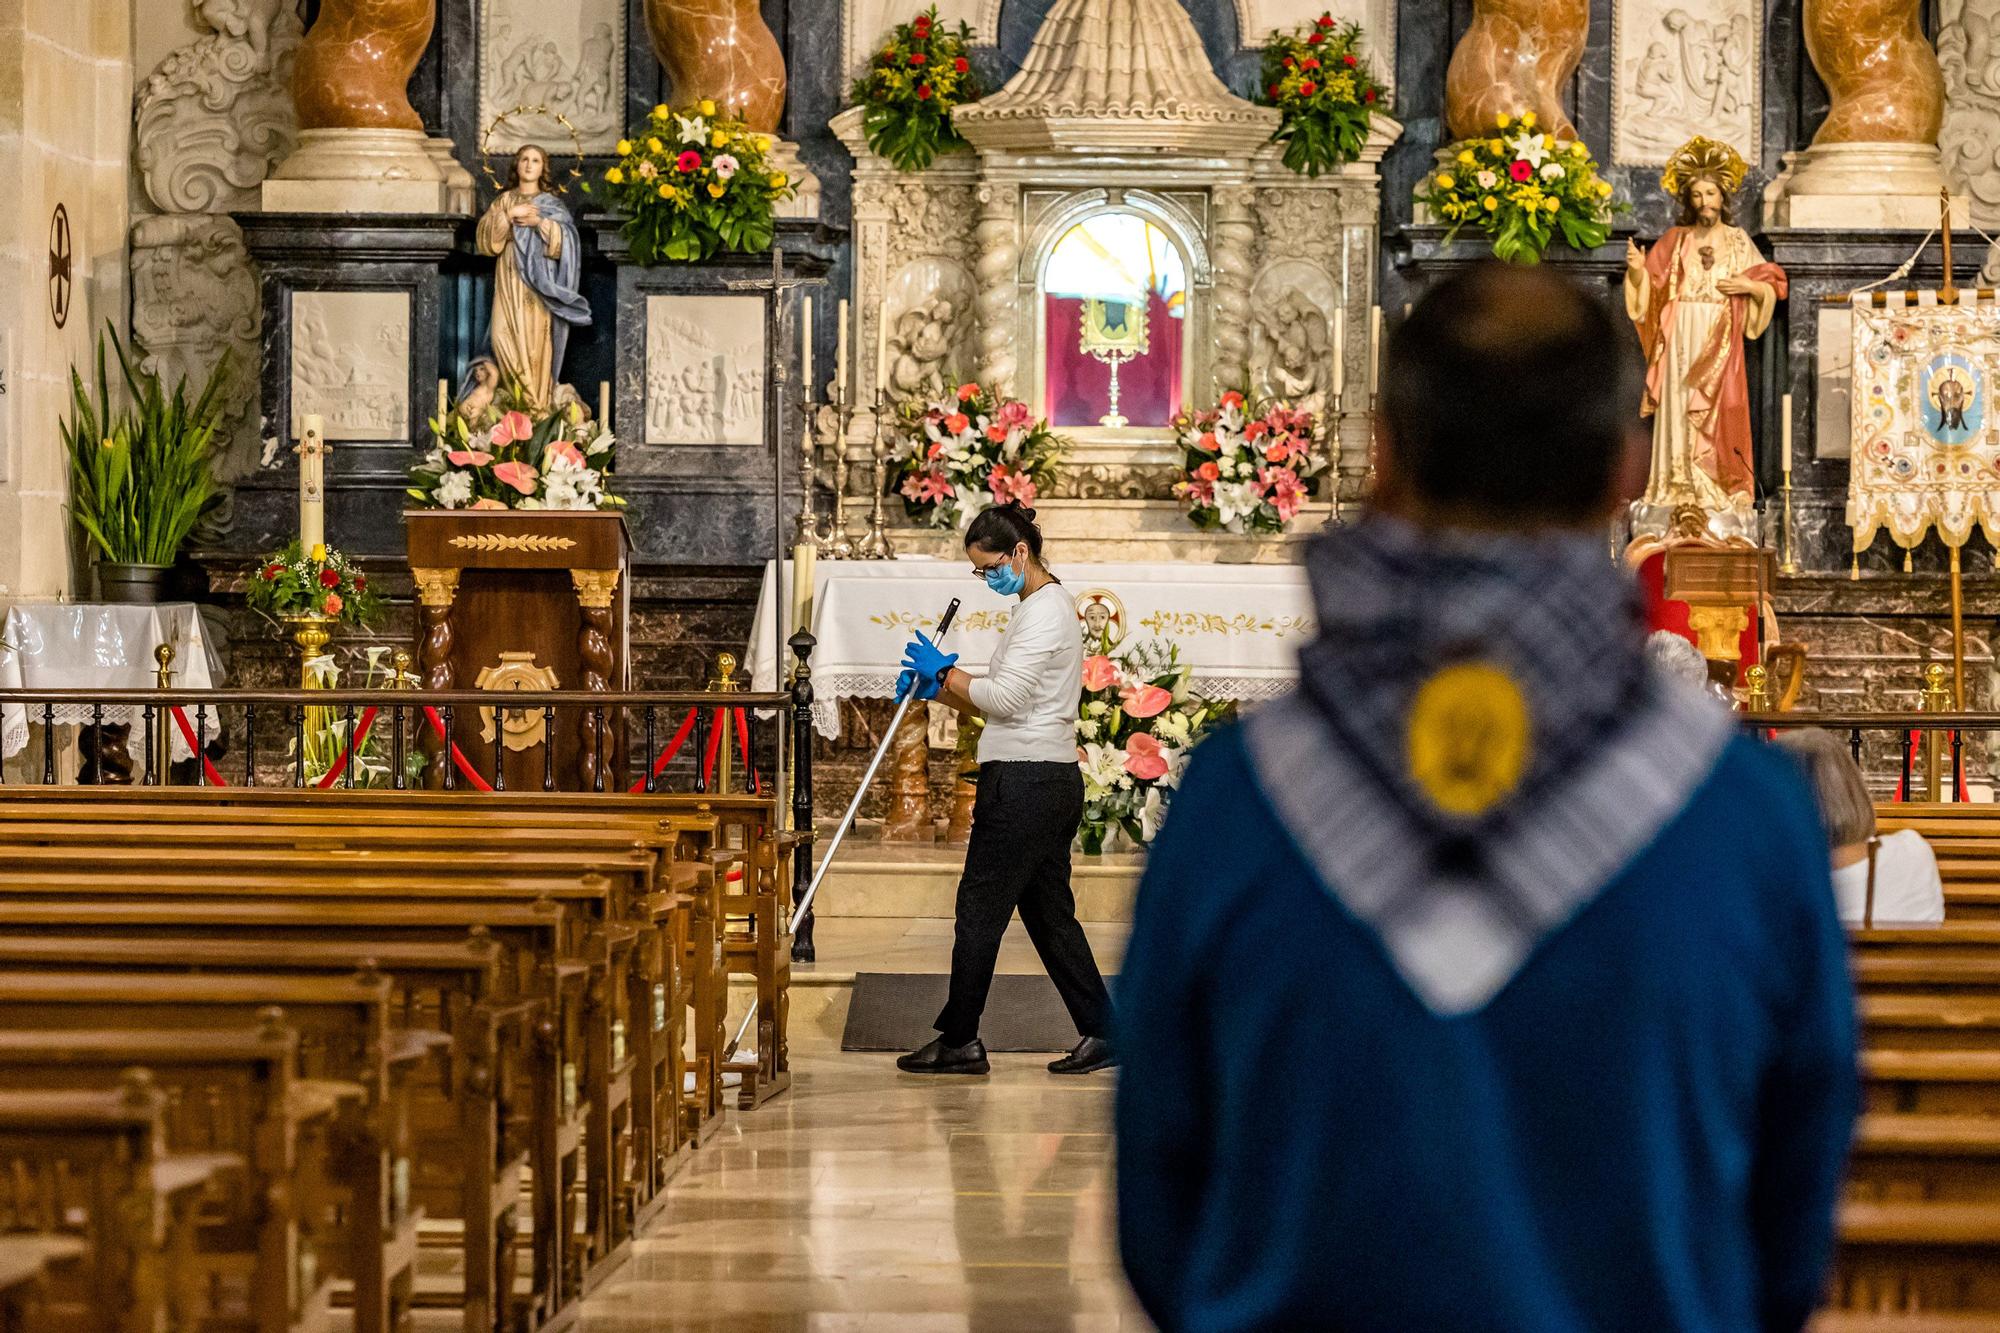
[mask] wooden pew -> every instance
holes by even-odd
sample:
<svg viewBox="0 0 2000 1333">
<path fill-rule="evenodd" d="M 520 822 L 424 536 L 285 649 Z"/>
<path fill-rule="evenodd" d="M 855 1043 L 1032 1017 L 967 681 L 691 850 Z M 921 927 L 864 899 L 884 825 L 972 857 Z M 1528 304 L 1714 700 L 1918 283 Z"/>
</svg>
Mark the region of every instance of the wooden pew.
<svg viewBox="0 0 2000 1333">
<path fill-rule="evenodd" d="M 16 1234 L 0 1236 L 0 1333 L 29 1333 L 53 1327 L 54 1317 L 46 1306 L 47 1287 L 53 1275 L 65 1269 L 73 1273 L 89 1251 L 81 1239 L 63 1236 Z"/>
<path fill-rule="evenodd" d="M 132 1071 L 111 1091 L 0 1091 L 0 1230 L 17 1235 L 82 1239 L 87 1252 L 73 1270 L 54 1273 L 34 1327 L 37 1333 L 157 1333 L 162 1328 L 205 1330 L 215 1326 L 205 1316 L 205 1297 L 190 1261 L 198 1209 L 219 1176 L 242 1163 L 224 1154 L 175 1154 L 167 1151 L 162 1097 L 144 1071 Z"/>
</svg>

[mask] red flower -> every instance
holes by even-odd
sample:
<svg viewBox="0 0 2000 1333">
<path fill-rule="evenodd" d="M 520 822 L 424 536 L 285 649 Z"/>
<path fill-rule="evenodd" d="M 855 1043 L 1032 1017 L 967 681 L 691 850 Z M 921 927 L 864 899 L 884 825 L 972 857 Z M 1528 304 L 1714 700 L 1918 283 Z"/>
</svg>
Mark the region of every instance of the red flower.
<svg viewBox="0 0 2000 1333">
<path fill-rule="evenodd" d="M 1534 172 L 1532 166 L 1524 160 L 1517 159 L 1511 165 L 1509 169 L 1511 177 L 1515 182 L 1528 182 L 1533 176 Z"/>
<path fill-rule="evenodd" d="M 364 575 L 356 573 L 353 578 L 353 586 L 356 593 L 364 591 L 366 587 L 366 579 Z"/>
<path fill-rule="evenodd" d="M 1320 63 L 1316 57 L 1308 57 L 1301 62 L 1300 68 L 1311 70 L 1315 70 L 1320 68 Z"/>
<path fill-rule="evenodd" d="M 927 63 L 927 56 L 921 52 L 913 52 L 908 58 L 908 65 L 915 67 L 921 67 Z"/>
<path fill-rule="evenodd" d="M 694 172 L 701 167 L 702 161 L 700 153 L 692 149 L 682 151 L 676 160 L 676 167 L 678 171 L 685 174 Z"/>
<path fill-rule="evenodd" d="M 966 432 L 970 424 L 969 418 L 964 413 L 956 413 L 947 417 L 943 423 L 944 429 L 953 436 L 960 435 Z"/>
<path fill-rule="evenodd" d="M 265 567 L 262 572 L 262 577 L 267 581 L 276 581 L 284 571 L 284 564 L 273 562 Z"/>
<path fill-rule="evenodd" d="M 1196 476 L 1205 481 L 1215 481 L 1219 476 L 1219 466 L 1213 459 L 1203 462 L 1196 470 Z"/>
<path fill-rule="evenodd" d="M 1343 56 L 1343 64 L 1349 68 L 1353 68 L 1357 66 L 1358 62 L 1357 58 L 1353 53 L 1348 53 Z"/>
<path fill-rule="evenodd" d="M 1287 56 L 1283 62 L 1284 68 L 1291 69 L 1296 67 L 1296 63 L 1293 57 Z"/>
<path fill-rule="evenodd" d="M 1280 95 L 1281 85 L 1277 83 L 1273 83 L 1268 86 L 1267 92 L 1270 97 L 1274 99 Z"/>
<path fill-rule="evenodd" d="M 1306 38 L 1307 45 L 1319 45 L 1324 39 L 1324 31 L 1315 31 Z"/>
<path fill-rule="evenodd" d="M 962 74 L 968 72 L 970 68 L 969 60 L 963 57 L 959 57 L 954 60 L 953 65 L 955 71 Z"/>
<path fill-rule="evenodd" d="M 1363 97 L 1364 102 L 1373 104 L 1377 98 L 1377 92 L 1372 88 L 1365 91 Z"/>
<path fill-rule="evenodd" d="M 339 587 L 340 575 L 337 570 L 330 568 L 321 570 L 319 577 L 319 582 L 323 587 L 331 589 Z"/>
<path fill-rule="evenodd" d="M 932 25 L 932 21 L 928 15 L 919 15 L 914 20 L 912 26 L 914 32 L 920 36 L 927 35 Z"/>
<path fill-rule="evenodd" d="M 1317 27 L 1323 30 L 1331 29 L 1335 24 L 1330 12 L 1322 14 L 1317 21 Z"/>
<path fill-rule="evenodd" d="M 344 605 L 343 601 L 337 593 L 329 592 L 322 603 L 323 614 L 330 616 L 335 616 L 339 615 Z"/>
<path fill-rule="evenodd" d="M 917 93 L 919 100 L 929 100 L 933 94 L 931 87 L 927 83 L 919 86 Z"/>
<path fill-rule="evenodd" d="M 1317 91 L 1317 86 L 1312 80 L 1308 80 L 1301 83 L 1299 90 L 1300 95 L 1306 97 L 1310 97 Z"/>
<path fill-rule="evenodd" d="M 958 386 L 956 390 L 956 396 L 961 403 L 969 402 L 979 394 L 979 386 L 972 381 Z"/>
</svg>

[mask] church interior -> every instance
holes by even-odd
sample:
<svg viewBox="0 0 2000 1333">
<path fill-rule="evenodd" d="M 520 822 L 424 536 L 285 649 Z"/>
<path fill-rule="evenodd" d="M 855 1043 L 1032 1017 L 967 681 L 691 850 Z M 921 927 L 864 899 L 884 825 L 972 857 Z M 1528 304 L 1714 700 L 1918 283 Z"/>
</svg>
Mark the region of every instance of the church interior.
<svg viewBox="0 0 2000 1333">
<path fill-rule="evenodd" d="M 984 513 L 1034 512 L 1083 646 L 1074 742 L 1084 793 L 1071 874 L 1075 916 L 1113 990 L 1148 855 L 1202 738 L 1290 694 L 1317 624 L 1307 552 L 1370 512 L 1387 348 L 1428 289 L 1494 259 L 1556 271 L 1602 300 L 1643 360 L 1650 471 L 1600 541 L 1638 586 L 1649 644 L 1757 736 L 1822 727 L 1853 754 L 1884 832 L 1928 839 L 1942 887 L 1941 923 L 1879 922 L 1850 920 L 1865 1097 L 1820 1330 L 2000 1330 L 2000 703 L 2000 414 L 2000 87 L 2000 0 L 886 0 L 0 0 L 0 1159 L 0 1329 L 178 1331 L 1153 1328 L 1124 1279 L 1115 1229 L 1114 1074 L 1045 1075 L 1076 1035 L 1022 925 L 1008 928 L 985 1015 L 991 1079 L 924 1082 L 888 1059 L 931 1039 L 977 804 L 981 724 L 910 692 L 904 644 L 921 632 L 976 668 L 1007 643 L 1012 605 L 965 535 Z"/>
</svg>

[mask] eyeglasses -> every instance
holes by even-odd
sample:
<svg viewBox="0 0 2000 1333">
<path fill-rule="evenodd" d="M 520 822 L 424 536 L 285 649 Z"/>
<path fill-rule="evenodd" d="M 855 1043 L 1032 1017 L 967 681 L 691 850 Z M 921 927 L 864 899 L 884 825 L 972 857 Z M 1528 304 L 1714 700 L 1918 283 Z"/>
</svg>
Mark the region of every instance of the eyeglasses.
<svg viewBox="0 0 2000 1333">
<path fill-rule="evenodd" d="M 971 575 L 977 580 L 984 581 L 991 572 L 1007 567 L 1011 562 L 1011 557 L 1004 557 L 991 564 L 983 566 L 975 566 Z"/>
</svg>

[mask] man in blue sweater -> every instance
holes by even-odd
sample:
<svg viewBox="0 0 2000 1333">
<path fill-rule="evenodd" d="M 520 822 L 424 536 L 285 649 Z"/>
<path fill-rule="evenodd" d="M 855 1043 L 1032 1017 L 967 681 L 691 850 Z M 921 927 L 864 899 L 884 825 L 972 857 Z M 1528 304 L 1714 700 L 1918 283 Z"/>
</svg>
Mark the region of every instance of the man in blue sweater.
<svg viewBox="0 0 2000 1333">
<path fill-rule="evenodd" d="M 1812 798 L 1784 755 L 1739 735 L 1720 705 L 1647 672 L 1635 591 L 1604 550 L 1604 522 L 1645 476 L 1636 357 L 1603 306 L 1547 270 L 1487 267 L 1452 277 L 1430 292 L 1391 340 L 1370 515 L 1319 540 L 1308 557 L 1320 636 L 1300 653 L 1301 688 L 1200 748 L 1149 862 L 1119 989 L 1119 1208 L 1122 1257 L 1143 1304 L 1164 1330 L 1329 1329 L 1391 1333 L 1713 1333 L 1801 1329 L 1820 1296 L 1857 1091 L 1854 998 Z"/>
</svg>

